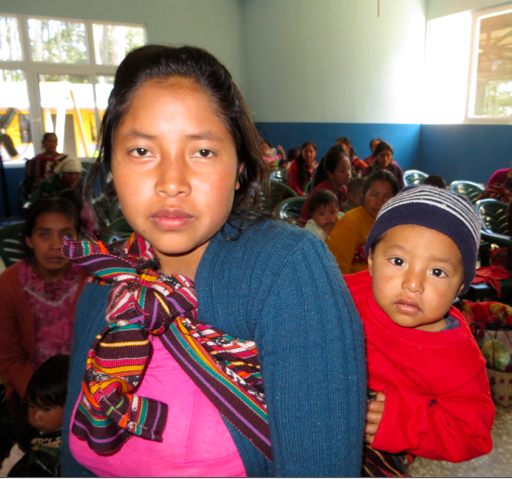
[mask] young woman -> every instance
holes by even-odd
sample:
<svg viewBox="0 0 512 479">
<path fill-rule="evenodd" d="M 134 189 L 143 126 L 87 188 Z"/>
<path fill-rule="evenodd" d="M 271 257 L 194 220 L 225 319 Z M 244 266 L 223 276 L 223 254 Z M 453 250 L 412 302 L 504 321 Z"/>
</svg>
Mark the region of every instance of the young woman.
<svg viewBox="0 0 512 479">
<path fill-rule="evenodd" d="M 312 142 L 307 142 L 303 143 L 300 154 L 291 164 L 288 170 L 288 185 L 301 196 L 304 196 L 305 187 L 312 178 L 312 173 L 316 165 L 315 158 L 317 151 L 316 145 Z"/>
<path fill-rule="evenodd" d="M 364 173 L 367 165 L 357 156 L 354 149 L 351 144 L 351 140 L 347 137 L 342 137 L 337 140 L 335 144 L 342 146 L 345 150 L 349 158 L 351 163 L 351 167 L 354 173 L 360 176 Z"/>
<path fill-rule="evenodd" d="M 58 139 L 55 133 L 44 133 L 42 141 L 43 153 L 37 155 L 31 160 L 26 162 L 25 175 L 30 184 L 28 186 L 30 191 L 41 182 L 44 178 L 50 178 L 54 173 L 53 169 L 58 163 L 66 157 L 66 155 L 57 152 Z"/>
<path fill-rule="evenodd" d="M 350 182 L 351 170 L 350 161 L 342 147 L 336 145 L 331 147 L 322 161 L 319 167 L 321 169 L 317 173 L 315 181 L 318 183 L 307 197 L 301 212 L 300 221 L 304 226 L 311 217 L 309 209 L 309 201 L 313 194 L 320 190 L 328 190 L 334 193 L 337 197 L 339 205 L 343 204 L 348 199 L 346 185 Z"/>
<path fill-rule="evenodd" d="M 73 264 L 62 255 L 61 248 L 65 234 L 76 239 L 80 226 L 80 217 L 73 205 L 67 200 L 59 198 L 41 200 L 33 205 L 27 217 L 23 232 L 28 249 L 27 258 L 5 270 L 0 276 L 0 359 L 0 375 L 7 386 L 7 393 L 11 410 L 20 412 L 22 417 L 14 417 L 16 427 L 16 420 L 25 420 L 21 406 L 27 385 L 34 371 L 47 359 L 56 354 L 69 354 L 71 350 L 74 314 L 77 300 L 84 285 L 87 275 L 85 271 Z"/>
<path fill-rule="evenodd" d="M 393 155 L 394 153 L 392 148 L 387 142 L 380 142 L 377 146 L 373 154 L 375 160 L 366 170 L 362 176 L 367 176 L 378 170 L 386 170 L 393 174 L 398 181 L 400 191 L 404 187 L 403 172 L 401 168 L 393 159 Z"/>
<path fill-rule="evenodd" d="M 326 241 L 327 245 L 335 258 L 343 275 L 353 273 L 368 269 L 368 264 L 364 249 L 366 239 L 382 206 L 390 199 L 396 195 L 399 190 L 396 178 L 386 170 L 378 170 L 367 178 L 363 188 L 363 201 L 362 205 L 346 213 L 336 224 Z"/>
<path fill-rule="evenodd" d="M 321 241 L 301 229 L 251 213 L 245 205 L 256 206 L 264 167 L 259 138 L 244 100 L 227 70 L 211 54 L 194 47 L 177 48 L 152 45 L 132 51 L 119 67 L 102 126 L 102 142 L 98 168 L 111 170 L 124 215 L 135 231 L 125 247 L 125 257 L 110 253 L 101 244 L 73 242 L 64 247 L 67 254 L 92 272 L 102 284 L 87 284 L 78 305 L 63 435 L 63 475 L 200 476 L 253 476 L 358 475 L 361 459 L 365 401 L 364 352 L 361 326 L 336 264 Z"/>
<path fill-rule="evenodd" d="M 375 160 L 374 155 L 373 157 L 376 148 L 379 143 L 383 141 L 383 140 L 379 138 L 375 138 L 371 140 L 369 145 L 371 150 L 371 155 L 366 158 L 362 160 L 367 166 L 370 166 Z"/>
</svg>

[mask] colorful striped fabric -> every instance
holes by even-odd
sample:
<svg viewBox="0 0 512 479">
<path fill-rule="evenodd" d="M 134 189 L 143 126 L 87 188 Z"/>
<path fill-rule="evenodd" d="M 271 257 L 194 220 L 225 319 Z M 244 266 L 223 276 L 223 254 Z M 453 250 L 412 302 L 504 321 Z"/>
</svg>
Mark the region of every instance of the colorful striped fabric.
<svg viewBox="0 0 512 479">
<path fill-rule="evenodd" d="M 168 405 L 152 399 L 139 397 L 135 393 L 151 355 L 150 335 L 158 335 L 165 347 L 194 382 L 226 418 L 260 450 L 271 461 L 272 454 L 265 399 L 256 346 L 254 342 L 232 337 L 213 327 L 197 320 L 197 299 L 192 281 L 184 276 L 159 274 L 156 270 L 157 260 L 151 247 L 143 238 L 133 233 L 121 252 L 112 252 L 102 243 L 96 240 L 78 241 L 66 240 L 62 253 L 72 261 L 87 269 L 99 283 L 113 285 L 106 313 L 108 325 L 96 338 L 89 352 L 83 384 L 83 395 L 75 416 L 72 431 L 79 439 L 86 440 L 90 448 L 99 454 L 113 454 L 133 435 L 161 442 L 167 419 Z"/>
</svg>

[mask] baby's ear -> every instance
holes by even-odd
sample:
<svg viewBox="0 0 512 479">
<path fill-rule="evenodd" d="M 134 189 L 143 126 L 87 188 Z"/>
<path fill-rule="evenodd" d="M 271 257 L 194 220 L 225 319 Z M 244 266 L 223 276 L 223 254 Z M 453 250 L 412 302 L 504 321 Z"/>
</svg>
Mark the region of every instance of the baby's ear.
<svg viewBox="0 0 512 479">
<path fill-rule="evenodd" d="M 372 249 L 370 249 L 368 259 L 368 266 L 369 272 L 371 277 L 373 277 L 373 253 Z"/>
<path fill-rule="evenodd" d="M 463 282 L 458 291 L 456 297 L 460 295 L 460 294 L 463 290 L 465 285 L 464 282 Z"/>
</svg>

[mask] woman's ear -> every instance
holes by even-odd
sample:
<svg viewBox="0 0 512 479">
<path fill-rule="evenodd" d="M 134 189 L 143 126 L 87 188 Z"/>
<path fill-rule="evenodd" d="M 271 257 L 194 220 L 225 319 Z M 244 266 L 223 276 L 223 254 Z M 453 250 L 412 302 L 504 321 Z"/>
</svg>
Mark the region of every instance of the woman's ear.
<svg viewBox="0 0 512 479">
<path fill-rule="evenodd" d="M 34 249 L 33 243 L 30 237 L 25 236 L 25 243 L 29 248 Z"/>
<path fill-rule="evenodd" d="M 245 163 L 240 163 L 239 167 L 238 165 L 237 179 L 235 185 L 235 190 L 238 190 L 240 187 L 240 177 L 245 166 Z"/>
</svg>

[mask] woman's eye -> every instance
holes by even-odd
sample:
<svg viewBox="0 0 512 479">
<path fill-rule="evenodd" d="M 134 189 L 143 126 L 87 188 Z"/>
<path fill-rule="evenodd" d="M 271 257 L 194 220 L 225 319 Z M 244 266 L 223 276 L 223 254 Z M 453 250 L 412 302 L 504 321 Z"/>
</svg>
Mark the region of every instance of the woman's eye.
<svg viewBox="0 0 512 479">
<path fill-rule="evenodd" d="M 433 268 L 431 272 L 433 276 L 439 277 L 443 277 L 447 276 L 445 272 L 442 269 L 438 268 Z"/>
<path fill-rule="evenodd" d="M 213 156 L 214 155 L 212 151 L 207 149 L 202 149 L 197 151 L 191 156 L 194 157 L 205 158 L 209 158 Z"/>
<path fill-rule="evenodd" d="M 137 157 L 143 157 L 148 156 L 149 152 L 150 151 L 144 148 L 136 148 L 132 150 L 131 149 L 130 153 Z"/>
<path fill-rule="evenodd" d="M 396 266 L 403 266 L 404 264 L 404 260 L 398 257 L 394 257 L 396 258 L 391 258 L 391 263 Z"/>
</svg>

